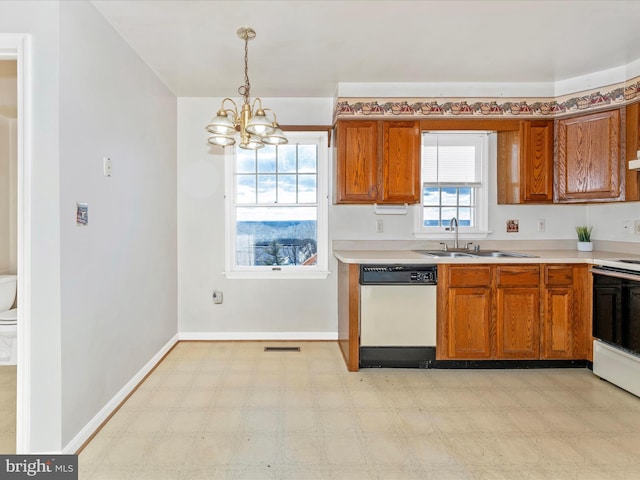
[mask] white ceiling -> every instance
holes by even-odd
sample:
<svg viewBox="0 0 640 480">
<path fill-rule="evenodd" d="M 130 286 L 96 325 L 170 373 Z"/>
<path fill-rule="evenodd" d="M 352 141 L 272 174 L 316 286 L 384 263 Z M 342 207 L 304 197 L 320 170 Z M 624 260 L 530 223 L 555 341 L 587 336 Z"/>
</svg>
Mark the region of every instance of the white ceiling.
<svg viewBox="0 0 640 480">
<path fill-rule="evenodd" d="M 235 35 L 238 27 L 248 25 L 256 29 L 257 37 L 249 43 L 249 70 L 252 97 L 332 97 L 339 83 L 396 82 L 554 82 L 625 65 L 640 59 L 640 1 L 513 0 L 495 1 L 364 1 L 290 1 L 92 0 L 95 6 L 140 56 L 178 97 L 238 96 L 237 89 L 244 81 L 244 43 Z"/>
</svg>

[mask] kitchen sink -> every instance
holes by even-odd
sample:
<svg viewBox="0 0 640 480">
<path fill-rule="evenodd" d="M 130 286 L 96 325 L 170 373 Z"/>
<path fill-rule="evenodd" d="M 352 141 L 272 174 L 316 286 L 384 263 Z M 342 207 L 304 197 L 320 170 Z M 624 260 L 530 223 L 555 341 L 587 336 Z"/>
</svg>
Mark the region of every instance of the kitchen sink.
<svg viewBox="0 0 640 480">
<path fill-rule="evenodd" d="M 513 252 L 490 250 L 481 250 L 479 251 L 474 251 L 473 255 L 480 257 L 505 257 L 526 258 L 534 258 L 536 256 L 517 252 Z"/>
<path fill-rule="evenodd" d="M 413 250 L 414 252 L 433 257 L 456 258 L 464 257 L 471 258 L 493 257 L 496 258 L 504 257 L 521 258 L 536 258 L 536 256 L 517 252 L 512 252 L 493 250 L 481 250 L 477 251 L 463 250 Z"/>
<path fill-rule="evenodd" d="M 463 251 L 449 250 L 414 250 L 414 252 L 422 254 L 427 256 L 440 257 L 445 257 L 449 258 L 462 257 L 474 258 L 476 256 L 467 250 Z"/>
</svg>

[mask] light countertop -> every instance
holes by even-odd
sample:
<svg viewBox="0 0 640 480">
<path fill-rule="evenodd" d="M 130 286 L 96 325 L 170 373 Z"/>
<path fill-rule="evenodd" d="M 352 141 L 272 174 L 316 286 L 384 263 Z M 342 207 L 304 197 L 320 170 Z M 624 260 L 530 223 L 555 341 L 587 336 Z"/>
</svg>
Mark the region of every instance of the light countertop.
<svg viewBox="0 0 640 480">
<path fill-rule="evenodd" d="M 534 257 L 459 257 L 455 258 L 447 257 L 431 257 L 409 250 L 395 250 L 391 249 L 371 250 L 348 250 L 340 249 L 333 251 L 334 256 L 341 262 L 351 264 L 384 264 L 388 263 L 409 264 L 507 264 L 556 263 L 579 263 L 596 264 L 601 260 L 640 259 L 640 255 L 616 252 L 602 251 L 582 252 L 575 250 L 564 249 L 554 250 L 519 250 L 499 249 L 503 251 L 510 251 L 536 256 Z"/>
</svg>

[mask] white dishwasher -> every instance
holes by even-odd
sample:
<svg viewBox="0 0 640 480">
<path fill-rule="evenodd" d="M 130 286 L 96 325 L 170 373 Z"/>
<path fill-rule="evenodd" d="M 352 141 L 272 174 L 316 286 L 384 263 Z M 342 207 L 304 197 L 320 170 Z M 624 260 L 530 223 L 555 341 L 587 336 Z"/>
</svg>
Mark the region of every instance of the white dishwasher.
<svg viewBox="0 0 640 480">
<path fill-rule="evenodd" d="M 428 368 L 435 359 L 436 336 L 437 274 L 437 265 L 360 265 L 360 367 L 385 367 Z"/>
</svg>

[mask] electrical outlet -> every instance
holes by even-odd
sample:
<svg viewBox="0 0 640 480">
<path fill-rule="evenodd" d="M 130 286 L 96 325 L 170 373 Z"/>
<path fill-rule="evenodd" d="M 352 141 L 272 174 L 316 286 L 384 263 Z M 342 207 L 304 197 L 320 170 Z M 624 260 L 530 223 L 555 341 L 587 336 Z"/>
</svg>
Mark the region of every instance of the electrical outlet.
<svg viewBox="0 0 640 480">
<path fill-rule="evenodd" d="M 635 220 L 634 225 L 634 231 L 635 235 L 640 235 L 640 220 Z"/>
<path fill-rule="evenodd" d="M 545 232 L 545 219 L 538 219 L 537 227 L 537 231 L 540 232 Z"/>
<path fill-rule="evenodd" d="M 383 220 L 381 219 L 377 219 L 376 222 L 376 233 L 383 233 Z"/>
</svg>

